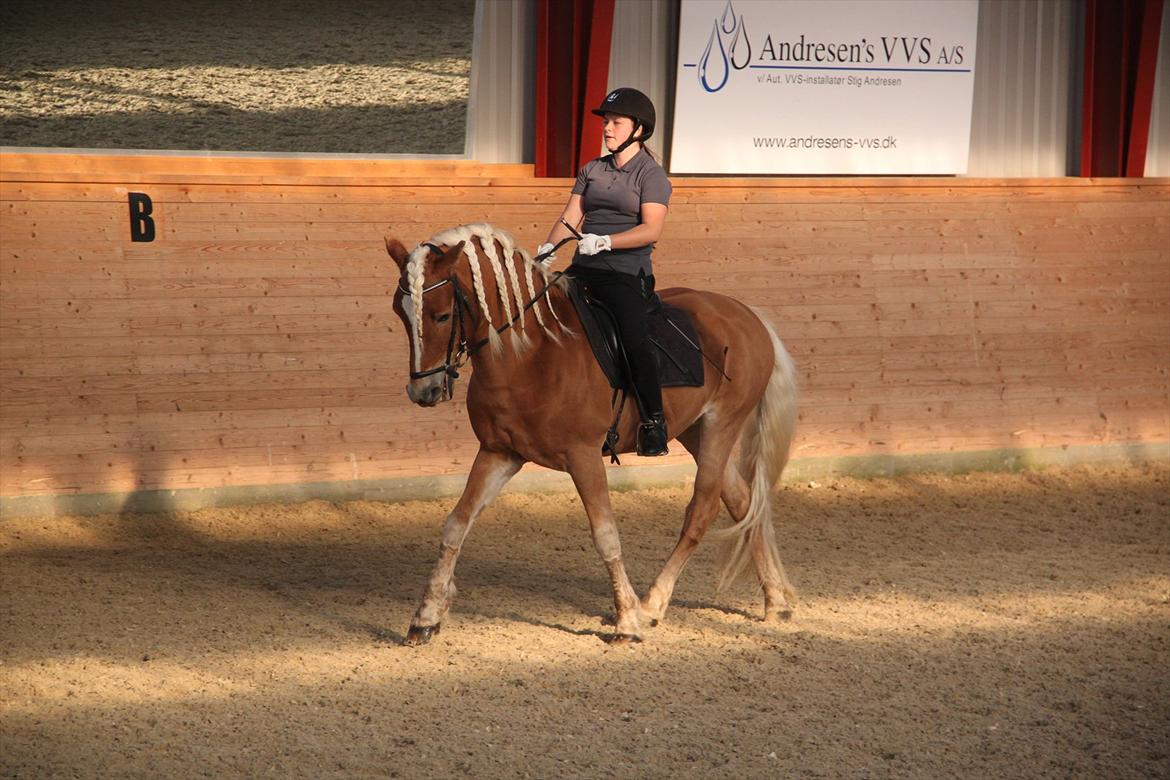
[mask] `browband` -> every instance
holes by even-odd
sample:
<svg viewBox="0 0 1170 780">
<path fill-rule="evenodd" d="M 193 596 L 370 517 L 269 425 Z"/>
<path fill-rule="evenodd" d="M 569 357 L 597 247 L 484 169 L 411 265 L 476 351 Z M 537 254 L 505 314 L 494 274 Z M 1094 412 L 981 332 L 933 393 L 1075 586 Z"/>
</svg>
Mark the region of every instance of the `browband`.
<svg viewBox="0 0 1170 780">
<path fill-rule="evenodd" d="M 447 278 L 435 283 L 428 287 L 424 287 L 421 293 L 426 293 L 451 282 L 451 278 Z M 401 279 L 397 288 L 407 296 L 411 295 L 410 290 L 403 286 Z"/>
<path fill-rule="evenodd" d="M 418 245 L 427 247 L 433 252 L 438 255 L 443 255 L 443 250 L 439 246 L 429 242 L 423 242 Z M 451 279 L 445 279 L 425 288 L 420 292 L 425 293 L 449 283 Z M 411 296 L 410 290 L 403 286 L 401 279 L 398 288 L 405 296 Z"/>
</svg>

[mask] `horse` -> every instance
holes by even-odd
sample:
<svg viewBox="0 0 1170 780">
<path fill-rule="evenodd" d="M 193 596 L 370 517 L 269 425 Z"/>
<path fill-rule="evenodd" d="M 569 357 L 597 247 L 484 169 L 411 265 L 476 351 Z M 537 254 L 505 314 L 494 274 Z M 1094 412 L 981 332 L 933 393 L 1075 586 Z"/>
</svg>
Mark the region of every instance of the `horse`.
<svg viewBox="0 0 1170 780">
<path fill-rule="evenodd" d="M 462 494 L 443 525 L 439 555 L 403 643 L 423 645 L 437 633 L 455 595 L 454 572 L 459 553 L 476 518 L 527 461 L 568 473 L 584 505 L 595 547 L 605 564 L 613 590 L 616 632 L 606 640 L 616 644 L 641 641 L 643 627 L 663 620 L 680 572 L 716 518 L 721 500 L 734 524 L 711 532 L 722 541 L 719 581 L 720 590 L 753 566 L 764 595 L 764 621 L 790 618 L 795 595 L 777 552 L 770 494 L 787 462 L 796 419 L 795 366 L 773 327 L 761 313 L 736 300 L 716 293 L 683 288 L 661 290 L 660 299 L 692 314 L 704 355 L 724 356 L 719 371 L 705 371 L 703 386 L 670 388 L 663 392 L 667 427 L 696 460 L 694 488 L 675 547 L 643 599 L 639 599 L 626 574 L 609 494 L 602 448 L 613 414 L 610 386 L 592 352 L 566 290 L 566 280 L 533 258 L 504 230 L 482 223 L 444 229 L 409 252 L 398 239 L 386 235 L 385 246 L 401 273 L 392 306 L 406 328 L 411 373 L 406 395 L 414 403 L 428 408 L 451 398 L 458 371 L 469 359 L 472 369 L 465 403 L 479 447 Z M 619 425 L 618 453 L 633 451 L 638 414 L 627 407 Z M 738 443 L 738 464 L 731 458 Z"/>
</svg>

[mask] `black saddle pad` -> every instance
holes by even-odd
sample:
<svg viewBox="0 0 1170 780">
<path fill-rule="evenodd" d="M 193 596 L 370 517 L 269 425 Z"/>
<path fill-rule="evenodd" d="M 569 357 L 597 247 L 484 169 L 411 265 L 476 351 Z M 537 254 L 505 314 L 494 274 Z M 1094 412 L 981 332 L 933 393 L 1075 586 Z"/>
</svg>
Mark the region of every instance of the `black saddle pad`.
<svg viewBox="0 0 1170 780">
<path fill-rule="evenodd" d="M 704 370 L 702 354 L 698 348 L 699 339 L 690 314 L 682 309 L 659 301 L 659 305 L 649 315 L 649 336 L 657 363 L 661 387 L 698 387 L 704 385 Z M 589 297 L 576 279 L 570 279 L 568 291 L 594 353 L 612 388 L 619 389 L 627 385 L 626 359 L 620 344 L 612 315 L 604 304 Z"/>
</svg>

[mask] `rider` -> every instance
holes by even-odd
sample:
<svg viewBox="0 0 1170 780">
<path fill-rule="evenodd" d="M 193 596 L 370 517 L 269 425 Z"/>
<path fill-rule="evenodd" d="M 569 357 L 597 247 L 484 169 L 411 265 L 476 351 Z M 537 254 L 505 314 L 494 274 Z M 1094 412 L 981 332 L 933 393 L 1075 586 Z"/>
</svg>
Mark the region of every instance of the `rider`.
<svg viewBox="0 0 1170 780">
<path fill-rule="evenodd" d="M 591 296 L 605 303 L 614 315 L 628 358 L 641 422 L 637 437 L 638 455 L 666 455 L 668 439 L 656 362 L 648 336 L 648 309 L 653 299 L 654 280 L 650 253 L 662 232 L 672 188 L 667 175 L 644 144 L 655 128 L 655 108 L 648 97 L 636 89 L 625 87 L 611 91 L 593 113 L 603 117 L 604 144 L 610 154 L 587 163 L 580 171 L 560 220 L 576 227 L 584 220 L 581 238 L 568 272 L 586 285 Z M 555 244 L 571 234 L 559 220 L 538 249 L 538 255 L 551 251 Z"/>
</svg>

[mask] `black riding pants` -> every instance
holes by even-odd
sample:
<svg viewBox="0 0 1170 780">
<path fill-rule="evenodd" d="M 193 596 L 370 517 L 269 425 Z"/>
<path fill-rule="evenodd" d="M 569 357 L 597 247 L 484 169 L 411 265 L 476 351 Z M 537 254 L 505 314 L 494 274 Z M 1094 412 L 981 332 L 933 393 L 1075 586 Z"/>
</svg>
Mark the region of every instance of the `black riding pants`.
<svg viewBox="0 0 1170 780">
<path fill-rule="evenodd" d="M 584 284 L 590 296 L 604 303 L 613 314 L 629 360 L 631 376 L 640 413 L 644 421 L 651 415 L 662 412 L 662 400 L 656 361 L 648 335 L 648 314 L 653 301 L 654 276 L 637 276 L 613 271 L 571 266 L 568 272 Z"/>
</svg>

